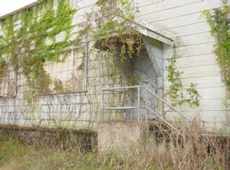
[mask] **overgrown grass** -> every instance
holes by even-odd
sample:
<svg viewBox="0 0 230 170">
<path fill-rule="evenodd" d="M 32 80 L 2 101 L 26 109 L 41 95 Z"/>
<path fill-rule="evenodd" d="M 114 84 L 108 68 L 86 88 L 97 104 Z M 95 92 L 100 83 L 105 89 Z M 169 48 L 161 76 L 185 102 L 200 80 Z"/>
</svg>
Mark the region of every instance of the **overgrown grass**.
<svg viewBox="0 0 230 170">
<path fill-rule="evenodd" d="M 219 150 L 215 142 L 210 141 L 200 142 L 199 134 L 196 130 L 192 129 L 188 132 L 190 136 L 183 142 L 178 143 L 163 141 L 159 145 L 153 142 L 142 145 L 139 147 L 132 147 L 129 152 L 125 153 L 108 152 L 107 154 L 100 154 L 95 152 L 83 153 L 78 148 L 66 150 L 56 149 L 46 146 L 36 146 L 26 145 L 14 138 L 0 138 L 0 170 L 224 170 L 223 160 L 224 156 L 223 150 Z M 213 146 L 214 149 L 207 151 L 207 146 Z"/>
<path fill-rule="evenodd" d="M 42 148 L 38 148 L 33 146 L 29 146 L 25 145 L 14 139 L 10 139 L 7 141 L 5 141 L 0 144 L 0 158 L 1 156 L 0 165 L 0 169 L 3 170 L 96 170 L 94 169 L 102 170 L 119 169 L 124 168 L 124 158 L 118 156 L 114 154 L 109 154 L 101 156 L 93 152 L 89 153 L 82 153 L 77 150 L 79 149 L 71 150 L 59 150 L 51 149 L 47 147 Z"/>
</svg>

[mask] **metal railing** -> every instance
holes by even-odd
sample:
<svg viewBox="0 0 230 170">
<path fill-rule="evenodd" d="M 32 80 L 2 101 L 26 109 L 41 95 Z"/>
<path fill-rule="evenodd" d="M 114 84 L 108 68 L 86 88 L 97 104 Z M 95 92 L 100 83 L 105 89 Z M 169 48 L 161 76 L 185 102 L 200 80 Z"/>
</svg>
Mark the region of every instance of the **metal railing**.
<svg viewBox="0 0 230 170">
<path fill-rule="evenodd" d="M 123 118 L 118 120 L 127 121 L 144 122 L 149 122 L 149 123 L 158 121 L 166 125 L 177 132 L 180 132 L 180 128 L 176 126 L 176 121 L 170 121 L 166 119 L 166 113 L 173 113 L 186 123 L 188 126 L 192 124 L 193 120 L 191 120 L 187 117 L 184 116 L 182 112 L 173 107 L 167 100 L 161 97 L 155 93 L 154 89 L 151 89 L 145 86 L 136 85 L 136 86 L 112 87 L 102 89 L 103 93 L 102 100 L 102 109 L 103 121 L 117 121 L 118 119 L 111 116 L 112 111 L 120 111 Z M 213 124 L 218 122 L 204 122 L 203 120 L 201 125 L 202 135 L 208 134 L 210 135 L 209 131 L 214 132 L 213 127 L 216 127 L 217 131 L 219 129 L 218 126 L 221 126 L 223 130 L 227 131 L 222 134 L 229 133 L 229 125 L 223 123 L 219 121 L 219 125 L 213 126 Z M 129 98 L 135 97 L 134 102 L 129 102 L 129 100 L 124 102 L 123 101 L 124 98 L 120 97 L 123 99 L 116 102 L 107 102 L 107 97 L 108 93 L 112 95 L 118 93 L 122 96 L 125 96 L 125 93 L 130 92 L 135 93 L 127 97 Z M 148 97 L 144 100 L 145 96 L 144 93 L 148 93 Z M 146 104 L 145 100 L 150 100 L 150 102 Z M 132 116 L 123 116 L 128 113 Z M 210 123 L 210 128 L 212 129 L 208 128 Z"/>
<path fill-rule="evenodd" d="M 122 111 L 122 113 L 129 111 L 130 112 L 134 115 L 137 116 L 137 120 L 140 120 L 140 106 L 141 108 L 140 97 L 141 87 L 139 86 L 124 86 L 122 87 L 115 87 L 103 88 L 102 91 L 103 91 L 102 96 L 102 120 L 104 121 L 106 112 L 113 111 Z M 136 90 L 137 92 L 136 104 L 131 105 L 126 103 L 122 103 L 124 102 L 124 100 L 125 93 L 130 92 L 130 90 Z M 106 107 L 106 98 L 108 102 L 108 98 L 112 98 L 114 99 L 116 94 L 119 94 L 120 96 L 120 100 L 116 101 L 118 105 L 114 105 L 115 101 L 111 102 L 110 100 L 110 104 L 109 106 L 107 105 Z M 107 115 L 109 116 L 106 116 L 110 121 L 111 119 L 111 115 Z M 129 98 L 133 96 L 129 96 L 128 98 Z M 130 99 L 126 100 L 128 101 Z M 121 99 L 122 97 L 123 99 Z M 112 96 L 109 96 L 110 95 Z"/>
<path fill-rule="evenodd" d="M 184 119 L 186 118 L 177 110 L 166 100 L 156 94 L 155 93 L 153 89 L 152 91 L 149 87 L 137 85 L 135 86 L 112 87 L 104 88 L 102 89 L 103 93 L 102 98 L 102 120 L 105 121 L 114 121 L 118 120 L 127 121 L 133 121 L 142 122 L 146 121 L 159 120 L 165 123 L 169 126 L 174 129 L 177 129 L 170 122 L 166 120 L 165 115 L 165 110 L 169 111 L 174 112 Z M 119 93 L 121 97 L 119 102 L 115 98 L 116 102 L 108 102 L 109 98 L 108 95 L 116 95 L 114 94 Z M 112 116 L 114 111 L 115 111 L 116 114 L 119 110 L 121 115 L 121 119 L 117 119 L 117 117 Z M 128 96 L 128 100 L 124 100 L 125 93 L 130 93 L 131 92 L 132 93 Z M 131 116 L 124 116 L 128 113 Z M 129 101 L 132 100 L 131 102 Z"/>
</svg>

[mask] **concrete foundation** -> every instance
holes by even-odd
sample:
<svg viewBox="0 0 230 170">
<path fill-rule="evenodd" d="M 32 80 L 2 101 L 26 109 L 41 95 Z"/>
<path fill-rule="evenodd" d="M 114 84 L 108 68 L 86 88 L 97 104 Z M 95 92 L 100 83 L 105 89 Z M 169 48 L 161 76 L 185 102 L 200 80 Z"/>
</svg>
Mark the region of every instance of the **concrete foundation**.
<svg viewBox="0 0 230 170">
<path fill-rule="evenodd" d="M 4 139 L 5 138 L 13 138 L 17 139 L 26 144 L 31 145 L 40 146 L 44 146 L 52 148 L 65 149 L 79 149 L 83 152 L 94 151 L 97 146 L 97 133 L 93 131 L 86 130 L 62 129 L 55 128 L 51 129 L 52 128 L 30 127 L 25 127 L 15 126 L 5 125 L 7 126 L 0 125 L 0 140 Z"/>
<path fill-rule="evenodd" d="M 98 126 L 97 132 L 98 138 L 98 151 L 102 153 L 107 152 L 113 150 L 125 152 L 130 150 L 130 149 L 139 145 L 141 145 L 141 141 L 143 134 L 143 129 L 144 129 L 142 125 L 138 123 L 117 122 L 110 122 L 108 123 L 100 123 Z"/>
</svg>

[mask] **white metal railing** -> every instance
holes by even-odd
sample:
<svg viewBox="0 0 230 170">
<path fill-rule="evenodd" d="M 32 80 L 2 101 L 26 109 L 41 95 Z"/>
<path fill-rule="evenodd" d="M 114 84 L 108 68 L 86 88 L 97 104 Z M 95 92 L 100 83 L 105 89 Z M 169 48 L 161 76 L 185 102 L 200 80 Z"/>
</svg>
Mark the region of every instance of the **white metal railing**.
<svg viewBox="0 0 230 170">
<path fill-rule="evenodd" d="M 138 118 L 136 119 L 140 120 L 140 86 L 124 86 L 120 87 L 113 87 L 103 88 L 102 91 L 103 91 L 102 96 L 102 115 L 103 115 L 102 119 L 104 120 L 105 111 L 107 110 L 108 111 L 116 110 L 123 111 L 132 110 L 133 113 L 137 115 Z M 111 92 L 113 93 L 119 91 L 120 93 L 120 91 L 124 92 L 128 90 L 130 90 L 131 89 L 136 89 L 137 91 L 137 104 L 133 106 L 127 106 L 129 105 L 124 106 L 118 105 L 120 106 L 105 106 L 105 94 L 106 96 L 105 92 Z"/>
<path fill-rule="evenodd" d="M 105 114 L 110 115 L 111 110 L 112 111 L 119 111 L 123 112 L 123 113 L 128 111 L 129 113 L 134 115 L 132 120 L 128 118 L 121 120 L 124 121 L 148 122 L 158 120 L 177 132 L 180 133 L 180 128 L 175 126 L 173 122 L 167 120 L 165 116 L 165 113 L 169 112 L 170 113 L 174 113 L 178 115 L 183 121 L 189 124 L 192 124 L 192 120 L 184 116 L 182 112 L 173 107 L 169 102 L 158 95 L 152 90 L 149 88 L 145 86 L 135 85 L 137 86 L 132 86 L 112 87 L 104 88 L 102 89 L 103 93 L 102 100 L 102 112 L 103 116 L 102 120 L 105 121 L 115 121 L 118 119 L 114 119 L 110 117 L 107 120 L 103 119 Z M 132 106 L 128 102 L 122 105 L 122 100 L 115 105 L 112 102 L 113 106 L 107 104 L 107 106 L 105 100 L 106 92 L 109 92 L 113 94 L 117 92 L 122 93 L 126 93 L 127 90 L 134 90 L 137 94 L 130 97 L 136 97 L 135 101 Z M 202 121 L 203 125 L 202 123 L 201 127 L 203 135 L 207 134 L 209 132 L 207 129 L 210 122 L 206 122 Z M 150 99 L 148 96 L 147 100 L 152 100 L 153 102 L 154 100 L 153 105 L 146 104 L 143 100 L 143 92 L 147 92 L 150 97 L 151 95 Z M 228 133 L 229 133 L 230 126 L 227 124 L 222 123 L 224 122 L 220 122 L 218 123 L 222 126 L 225 131 L 228 130 L 227 134 Z M 215 122 L 213 123 L 217 123 L 219 122 Z M 218 126 L 217 124 L 217 128 L 218 130 Z M 213 124 L 212 126 L 209 127 L 213 127 Z M 213 129 L 210 130 L 213 131 Z"/>
<path fill-rule="evenodd" d="M 114 121 L 109 115 L 111 111 L 117 111 L 126 112 L 128 111 L 131 115 L 132 113 L 134 119 L 124 119 L 124 121 L 139 121 L 137 122 L 150 121 L 156 119 L 161 121 L 165 123 L 174 129 L 176 129 L 164 116 L 165 107 L 176 113 L 182 117 L 185 118 L 182 114 L 178 111 L 166 100 L 162 98 L 156 94 L 152 90 L 145 86 L 135 85 L 137 86 L 131 86 L 113 87 L 103 88 L 102 91 L 103 91 L 102 96 L 102 113 L 103 117 L 102 116 L 103 121 L 107 121 L 104 118 L 105 118 L 105 114 L 107 114 L 107 118 L 109 116 L 108 120 L 110 120 Z M 106 95 L 109 93 L 113 94 L 117 92 L 118 94 L 118 92 L 122 94 L 126 93 L 129 90 L 134 90 L 133 93 L 136 92 L 136 95 L 132 95 L 137 98 L 134 100 L 137 101 L 132 104 L 134 105 L 127 104 L 121 105 L 122 101 L 116 105 L 110 106 L 112 105 L 106 104 Z M 147 99 L 148 100 L 152 100 L 153 102 L 154 103 L 149 105 L 144 102 L 143 101 L 143 92 L 149 93 L 148 94 L 148 96 L 152 96 Z"/>
</svg>

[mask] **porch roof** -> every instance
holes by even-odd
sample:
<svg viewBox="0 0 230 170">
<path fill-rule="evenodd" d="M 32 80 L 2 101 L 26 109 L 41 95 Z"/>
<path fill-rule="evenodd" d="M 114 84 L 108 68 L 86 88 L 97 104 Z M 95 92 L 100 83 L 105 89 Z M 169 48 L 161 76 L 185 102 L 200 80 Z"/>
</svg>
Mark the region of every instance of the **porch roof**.
<svg viewBox="0 0 230 170">
<path fill-rule="evenodd" d="M 172 46 L 173 46 L 174 43 L 176 38 L 174 34 L 165 29 L 163 29 L 156 25 L 152 25 L 145 23 L 138 22 L 134 21 L 130 21 L 135 30 L 142 34 L 143 35 L 159 41 L 167 45 Z"/>
</svg>

